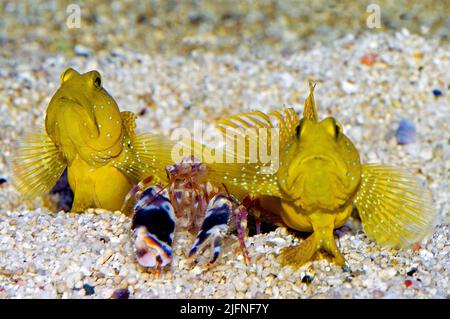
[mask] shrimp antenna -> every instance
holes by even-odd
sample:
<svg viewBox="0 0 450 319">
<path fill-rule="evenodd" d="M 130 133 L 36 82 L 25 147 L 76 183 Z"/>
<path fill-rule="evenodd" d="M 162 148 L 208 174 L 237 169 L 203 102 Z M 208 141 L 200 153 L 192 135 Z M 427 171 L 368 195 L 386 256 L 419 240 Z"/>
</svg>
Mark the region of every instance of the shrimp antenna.
<svg viewBox="0 0 450 319">
<path fill-rule="evenodd" d="M 132 197 L 136 195 L 139 191 L 139 190 L 143 189 L 145 185 L 149 184 L 153 179 L 153 176 L 149 176 L 140 182 L 130 190 L 130 191 L 126 196 L 124 202 L 122 206 L 121 211 L 124 211 L 128 205 L 129 202 Z M 162 187 L 159 191 L 148 200 L 147 200 L 145 204 L 149 204 L 150 203 L 165 189 L 170 185 L 170 181 L 166 186 Z"/>
<path fill-rule="evenodd" d="M 163 187 L 157 192 L 148 200 L 145 203 L 145 205 L 152 203 L 156 198 L 159 195 L 171 184 L 169 183 Z"/>
<path fill-rule="evenodd" d="M 222 185 L 224 188 L 229 198 L 231 198 L 236 204 L 240 204 L 239 200 L 237 200 L 237 199 L 234 195 L 230 194 L 229 190 L 228 189 L 224 183 L 222 183 Z"/>
</svg>

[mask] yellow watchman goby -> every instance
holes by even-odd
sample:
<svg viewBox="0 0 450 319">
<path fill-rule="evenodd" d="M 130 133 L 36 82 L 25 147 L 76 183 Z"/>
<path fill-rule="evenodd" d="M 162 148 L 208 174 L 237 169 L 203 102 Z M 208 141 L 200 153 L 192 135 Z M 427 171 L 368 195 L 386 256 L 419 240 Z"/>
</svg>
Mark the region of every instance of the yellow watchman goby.
<svg viewBox="0 0 450 319">
<path fill-rule="evenodd" d="M 401 168 L 388 167 L 374 164 L 361 164 L 358 151 L 343 131 L 342 127 L 332 116 L 319 122 L 314 100 L 314 86 L 310 85 L 310 94 L 306 100 L 303 115 L 300 121 L 292 108 L 276 110 L 267 114 L 257 111 L 230 116 L 219 120 L 217 127 L 231 140 L 240 134 L 244 137 L 247 129 L 279 129 L 279 169 L 267 175 L 261 172 L 262 163 L 249 161 L 248 148 L 251 143 L 246 144 L 246 157 L 234 163 L 212 163 L 207 165 L 209 179 L 217 183 L 224 183 L 233 193 L 249 195 L 253 199 L 258 199 L 261 207 L 274 213 L 279 214 L 284 224 L 295 230 L 312 233 L 308 238 L 296 246 L 285 248 L 280 255 L 280 262 L 298 267 L 317 257 L 324 257 L 321 252 L 325 252 L 336 264 L 345 265 L 345 260 L 335 242 L 333 230 L 343 225 L 351 214 L 354 206 L 358 209 L 364 230 L 368 237 L 374 239 L 381 244 L 392 247 L 407 247 L 431 233 L 437 213 L 433 210 L 430 192 L 418 182 L 415 176 Z M 259 138 L 258 133 L 246 137 L 248 141 Z"/>
<path fill-rule="evenodd" d="M 110 210 L 119 210 L 127 193 L 139 180 L 148 175 L 155 175 L 165 179 L 164 168 L 168 164 L 161 161 L 157 155 L 163 155 L 164 151 L 158 149 L 161 144 L 166 145 L 170 142 L 163 140 L 162 136 L 147 133 L 135 134 L 135 115 L 130 112 L 120 112 L 117 104 L 104 88 L 99 72 L 93 71 L 82 74 L 70 68 L 61 75 L 60 86 L 48 105 L 45 122 L 45 132 L 34 133 L 25 138 L 22 144 L 16 151 L 13 166 L 16 183 L 19 189 L 30 197 L 43 194 L 50 190 L 67 167 L 69 184 L 74 193 L 73 211 L 80 211 L 90 208 L 102 208 Z"/>
</svg>

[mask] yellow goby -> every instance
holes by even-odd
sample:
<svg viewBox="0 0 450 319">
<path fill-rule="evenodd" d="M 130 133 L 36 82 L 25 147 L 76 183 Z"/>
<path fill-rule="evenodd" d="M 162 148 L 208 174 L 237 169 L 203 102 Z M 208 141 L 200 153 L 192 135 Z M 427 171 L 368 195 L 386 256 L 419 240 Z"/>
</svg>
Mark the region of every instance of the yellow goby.
<svg viewBox="0 0 450 319">
<path fill-rule="evenodd" d="M 282 263 L 298 267 L 317 257 L 323 257 L 322 251 L 337 264 L 344 265 L 345 261 L 335 242 L 333 230 L 343 225 L 351 214 L 355 205 L 357 209 L 367 236 L 386 246 L 399 248 L 408 246 L 422 239 L 431 232 L 435 222 L 436 214 L 432 207 L 431 193 L 416 180 L 415 176 L 403 169 L 373 164 L 361 164 L 358 151 L 343 131 L 342 127 L 332 116 L 319 122 L 314 100 L 314 86 L 310 84 L 310 93 L 305 102 L 303 116 L 300 121 L 292 108 L 279 109 L 266 114 L 259 111 L 239 114 L 223 118 L 217 124 L 218 129 L 223 132 L 226 140 L 234 143 L 236 138 L 244 138 L 247 142 L 245 156 L 231 155 L 235 163 L 208 163 L 208 179 L 219 184 L 224 183 L 233 192 L 259 200 L 260 206 L 280 216 L 285 225 L 295 230 L 313 233 L 298 245 L 283 249 L 279 257 Z M 277 129 L 279 133 L 279 151 L 278 155 L 279 169 L 270 174 L 261 172 L 262 163 L 250 161 L 249 145 L 257 140 L 264 129 Z M 253 135 L 245 133 L 252 129 Z M 275 142 L 267 138 L 267 143 Z"/>
<path fill-rule="evenodd" d="M 135 115 L 130 112 L 120 112 L 117 104 L 102 85 L 102 79 L 98 71 L 92 71 L 82 74 L 69 67 L 61 76 L 59 88 L 50 101 L 46 113 L 44 132 L 29 134 L 17 149 L 13 161 L 13 170 L 17 188 L 30 197 L 41 195 L 49 191 L 67 167 L 69 184 L 74 193 L 73 211 L 80 211 L 90 208 L 102 208 L 110 210 L 119 210 L 127 193 L 142 178 L 149 175 L 164 179 L 164 168 L 168 163 L 163 163 L 160 156 L 165 157 L 164 150 L 159 149 L 160 144 L 168 145 L 168 141 L 161 136 L 147 133 L 135 134 Z"/>
</svg>

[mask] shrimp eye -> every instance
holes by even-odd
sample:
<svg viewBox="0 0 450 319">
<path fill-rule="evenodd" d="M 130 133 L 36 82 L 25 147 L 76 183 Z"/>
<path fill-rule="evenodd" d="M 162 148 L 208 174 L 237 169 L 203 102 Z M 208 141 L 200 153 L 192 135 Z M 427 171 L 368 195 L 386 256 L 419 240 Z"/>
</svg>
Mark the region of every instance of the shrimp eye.
<svg viewBox="0 0 450 319">
<path fill-rule="evenodd" d="M 94 79 L 94 86 L 99 89 L 101 86 L 102 81 L 101 80 L 100 76 L 96 76 Z"/>
</svg>

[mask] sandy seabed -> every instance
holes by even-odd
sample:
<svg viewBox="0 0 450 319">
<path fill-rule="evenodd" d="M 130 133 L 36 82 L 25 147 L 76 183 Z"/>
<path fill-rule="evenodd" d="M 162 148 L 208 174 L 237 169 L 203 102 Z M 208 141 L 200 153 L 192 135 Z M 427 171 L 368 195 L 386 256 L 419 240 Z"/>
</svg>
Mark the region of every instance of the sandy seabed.
<svg viewBox="0 0 450 319">
<path fill-rule="evenodd" d="M 350 35 L 326 45 L 317 44 L 308 50 L 287 54 L 258 56 L 245 52 L 230 54 L 193 53 L 187 56 L 152 55 L 117 49 L 107 53 L 68 57 L 27 47 L 12 59 L 0 55 L 0 155 L 0 176 L 6 179 L 0 191 L 0 298 L 110 298 L 116 289 L 128 289 L 132 298 L 449 298 L 450 251 L 448 205 L 449 138 L 450 106 L 448 92 L 450 80 L 450 49 L 435 42 L 403 31 L 394 34 Z M 439 218 L 434 234 L 420 244 L 420 249 L 401 251 L 383 248 L 366 238 L 359 222 L 353 219 L 336 232 L 338 245 L 351 268 L 351 273 L 323 260 L 310 263 L 297 270 L 282 266 L 275 260 L 280 249 L 301 240 L 284 228 L 247 238 L 252 265 L 245 266 L 234 234 L 226 240 L 223 255 L 213 268 L 187 264 L 187 253 L 193 238 L 189 233 L 179 230 L 176 235 L 172 268 L 157 278 L 137 265 L 134 259 L 129 218 L 116 211 L 90 210 L 83 214 L 55 212 L 48 197 L 25 201 L 11 183 L 10 155 L 13 147 L 26 132 L 43 124 L 47 103 L 58 86 L 60 73 L 69 66 L 83 72 L 96 68 L 102 73 L 104 86 L 116 100 L 120 108 L 142 114 L 137 120 L 138 130 L 170 130 L 180 126 L 190 128 L 194 120 L 203 119 L 208 126 L 222 116 L 255 109 L 266 111 L 282 106 L 291 106 L 301 113 L 307 92 L 307 80 L 317 80 L 316 98 L 320 118 L 332 115 L 343 124 L 344 130 L 359 150 L 363 162 L 376 162 L 406 167 L 429 186 Z M 397 144 L 395 134 L 399 121 L 405 118 L 415 123 L 417 130 L 415 142 L 403 146 Z M 377 62 L 371 66 L 361 64 L 360 57 L 371 52 L 377 52 Z M 433 90 L 440 90 L 442 95 L 433 94 Z"/>
</svg>

